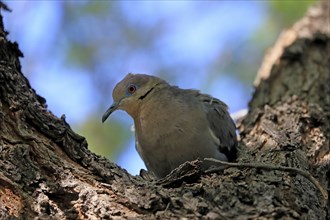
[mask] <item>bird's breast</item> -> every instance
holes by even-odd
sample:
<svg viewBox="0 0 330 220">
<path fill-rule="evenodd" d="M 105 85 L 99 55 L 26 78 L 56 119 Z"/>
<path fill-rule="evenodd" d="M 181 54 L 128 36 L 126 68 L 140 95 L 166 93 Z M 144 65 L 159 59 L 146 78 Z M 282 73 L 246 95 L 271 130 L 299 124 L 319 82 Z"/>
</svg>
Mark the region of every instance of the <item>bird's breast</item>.
<svg viewBox="0 0 330 220">
<path fill-rule="evenodd" d="M 148 146 L 152 147 L 158 144 L 165 138 L 173 132 L 173 122 L 165 115 L 155 113 L 157 112 L 153 112 L 147 111 L 149 112 L 142 112 L 139 117 L 135 120 L 136 134 L 138 140 L 141 145 Z"/>
</svg>

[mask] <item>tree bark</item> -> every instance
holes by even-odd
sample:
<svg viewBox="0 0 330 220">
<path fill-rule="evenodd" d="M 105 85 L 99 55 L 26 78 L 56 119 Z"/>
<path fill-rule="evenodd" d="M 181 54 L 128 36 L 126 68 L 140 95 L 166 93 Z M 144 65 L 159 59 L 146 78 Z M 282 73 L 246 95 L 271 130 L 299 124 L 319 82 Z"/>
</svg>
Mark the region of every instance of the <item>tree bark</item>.
<svg viewBox="0 0 330 220">
<path fill-rule="evenodd" d="M 47 109 L 46 100 L 37 94 L 22 73 L 19 59 L 22 55 L 17 44 L 7 40 L 0 14 L 0 215 L 0 219 L 166 219 L 175 218 L 200 219 L 330 219 L 329 215 L 330 161 L 329 145 L 330 127 L 329 123 L 330 115 L 330 60 L 329 1 L 322 1 L 315 7 L 311 8 L 305 16 L 289 29 L 282 33 L 272 50 L 268 52 L 258 74 L 256 82 L 256 90 L 249 105 L 249 112 L 240 124 L 239 129 L 241 136 L 237 167 L 229 166 L 225 169 L 203 173 L 200 169 L 200 160 L 186 163 L 162 180 L 147 180 L 139 176 L 132 176 L 112 162 L 89 151 L 86 139 L 75 133 L 65 121 L 65 117 L 57 118 Z M 302 175 L 295 170 L 277 168 L 280 166 L 296 168 L 309 175 Z M 316 183 L 306 176 L 311 175 L 316 179 Z M 257 168 L 251 168 L 251 163 L 257 164 Z M 264 168 L 259 163 L 268 164 Z"/>
</svg>

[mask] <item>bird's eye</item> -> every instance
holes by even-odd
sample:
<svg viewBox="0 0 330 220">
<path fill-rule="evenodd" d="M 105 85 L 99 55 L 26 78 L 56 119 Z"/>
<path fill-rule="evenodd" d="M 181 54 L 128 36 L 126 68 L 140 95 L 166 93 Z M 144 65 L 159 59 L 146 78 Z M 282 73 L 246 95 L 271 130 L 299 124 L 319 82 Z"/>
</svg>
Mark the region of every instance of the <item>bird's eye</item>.
<svg viewBox="0 0 330 220">
<path fill-rule="evenodd" d="M 127 88 L 127 92 L 131 94 L 133 94 L 136 90 L 136 86 L 134 85 L 129 85 Z"/>
</svg>

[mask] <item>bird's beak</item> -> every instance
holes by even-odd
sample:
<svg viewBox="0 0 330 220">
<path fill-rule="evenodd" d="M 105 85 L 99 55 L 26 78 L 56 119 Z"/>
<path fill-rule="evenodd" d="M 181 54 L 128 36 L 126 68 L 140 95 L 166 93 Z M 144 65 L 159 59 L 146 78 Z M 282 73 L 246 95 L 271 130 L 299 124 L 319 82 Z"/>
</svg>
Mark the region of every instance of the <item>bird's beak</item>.
<svg viewBox="0 0 330 220">
<path fill-rule="evenodd" d="M 103 115 L 102 118 L 102 122 L 103 124 L 105 120 L 106 122 L 106 120 L 111 114 L 112 113 L 119 107 L 119 102 L 113 102 L 113 103 L 107 110 Z"/>
</svg>

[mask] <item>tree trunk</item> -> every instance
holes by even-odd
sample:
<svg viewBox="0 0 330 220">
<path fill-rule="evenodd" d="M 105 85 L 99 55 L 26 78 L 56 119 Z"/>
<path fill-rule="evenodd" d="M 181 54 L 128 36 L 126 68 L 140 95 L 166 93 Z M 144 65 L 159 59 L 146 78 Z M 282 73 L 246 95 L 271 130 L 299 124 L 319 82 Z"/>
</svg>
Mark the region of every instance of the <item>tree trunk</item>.
<svg viewBox="0 0 330 220">
<path fill-rule="evenodd" d="M 201 172 L 199 160 L 185 164 L 170 174 L 167 178 L 157 181 L 146 180 L 139 176 L 132 176 L 112 162 L 88 151 L 86 140 L 71 130 L 64 117 L 56 118 L 46 107 L 45 99 L 37 95 L 21 72 L 21 68 L 18 57 L 22 56 L 17 44 L 7 40 L 0 14 L 0 212 L 0 219 L 114 219 L 118 218 L 153 219 L 181 218 L 194 219 L 202 218 L 215 219 L 329 219 L 329 207 L 328 190 L 330 186 L 330 156 L 329 149 L 330 127 L 329 123 L 330 115 L 330 60 L 329 1 L 323 1 L 316 7 L 311 8 L 304 18 L 282 34 L 273 48 L 266 56 L 256 80 L 256 90 L 250 103 L 249 113 L 242 121 L 239 127 L 241 137 L 238 159 L 239 167 L 230 166 L 219 171 Z"/>
</svg>

